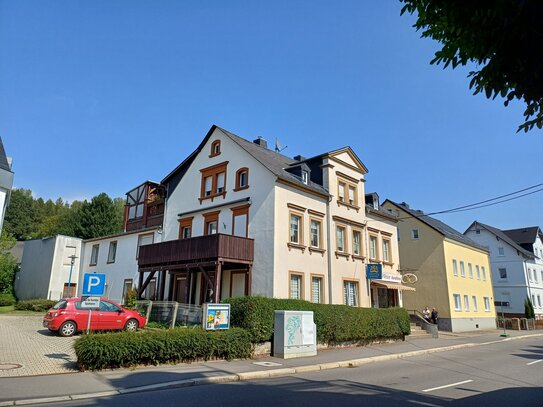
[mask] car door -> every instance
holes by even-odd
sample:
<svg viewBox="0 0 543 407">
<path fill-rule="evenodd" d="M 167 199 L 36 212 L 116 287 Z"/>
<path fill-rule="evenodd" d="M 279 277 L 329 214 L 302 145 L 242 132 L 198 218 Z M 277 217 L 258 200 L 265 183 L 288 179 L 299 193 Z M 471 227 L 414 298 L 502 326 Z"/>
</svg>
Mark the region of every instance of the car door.
<svg viewBox="0 0 543 407">
<path fill-rule="evenodd" d="M 76 300 L 74 310 L 74 319 L 77 325 L 79 330 L 84 331 L 87 329 L 89 320 L 89 309 L 85 309 L 81 307 L 81 302 Z M 90 329 L 94 331 L 99 329 L 99 309 L 91 309 L 91 320 Z"/>
<path fill-rule="evenodd" d="M 120 308 L 114 304 L 105 300 L 101 300 L 100 305 L 99 314 L 98 329 L 101 330 L 122 329 L 122 317 L 120 312 Z"/>
</svg>

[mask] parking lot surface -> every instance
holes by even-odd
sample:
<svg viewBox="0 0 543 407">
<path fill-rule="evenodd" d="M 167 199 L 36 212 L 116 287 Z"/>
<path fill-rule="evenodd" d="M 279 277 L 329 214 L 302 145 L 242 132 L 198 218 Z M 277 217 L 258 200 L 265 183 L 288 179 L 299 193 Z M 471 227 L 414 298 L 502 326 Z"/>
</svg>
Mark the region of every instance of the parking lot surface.
<svg viewBox="0 0 543 407">
<path fill-rule="evenodd" d="M 0 377 L 30 376 L 77 372 L 75 352 L 73 348 L 74 342 L 78 336 L 65 338 L 57 336 L 42 326 L 42 316 L 22 316 L 0 315 Z"/>
</svg>

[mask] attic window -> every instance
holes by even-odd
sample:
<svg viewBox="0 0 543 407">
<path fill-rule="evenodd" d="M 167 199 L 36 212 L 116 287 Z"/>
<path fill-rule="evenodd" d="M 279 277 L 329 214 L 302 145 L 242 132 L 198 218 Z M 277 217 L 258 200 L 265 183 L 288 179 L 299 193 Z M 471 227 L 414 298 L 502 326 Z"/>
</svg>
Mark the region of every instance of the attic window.
<svg viewBox="0 0 543 407">
<path fill-rule="evenodd" d="M 476 229 L 475 233 L 476 231 L 476 235 L 477 233 L 479 235 L 481 231 L 479 230 L 481 229 Z"/>
<path fill-rule="evenodd" d="M 214 140 L 211 146 L 211 152 L 210 157 L 212 157 L 220 155 L 221 151 L 220 150 L 221 141 L 219 140 Z"/>
<path fill-rule="evenodd" d="M 305 170 L 302 170 L 302 182 L 307 185 L 308 184 L 309 176 L 309 172 Z"/>
</svg>

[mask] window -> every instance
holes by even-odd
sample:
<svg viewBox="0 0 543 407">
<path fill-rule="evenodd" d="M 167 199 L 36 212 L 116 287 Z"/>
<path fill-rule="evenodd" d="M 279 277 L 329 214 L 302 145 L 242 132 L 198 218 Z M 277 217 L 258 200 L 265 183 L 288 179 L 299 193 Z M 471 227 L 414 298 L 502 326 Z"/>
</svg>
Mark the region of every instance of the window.
<svg viewBox="0 0 543 407">
<path fill-rule="evenodd" d="M 461 298 L 460 294 L 453 294 L 454 301 L 455 311 L 462 311 L 461 302 Z"/>
<path fill-rule="evenodd" d="M 290 213 L 290 242 L 296 244 L 302 244 L 302 235 L 300 227 L 301 227 L 302 221 L 302 216 Z"/>
<path fill-rule="evenodd" d="M 99 245 L 97 244 L 95 245 L 93 245 L 92 248 L 90 260 L 89 266 L 94 266 L 97 264 L 99 251 Z"/>
<path fill-rule="evenodd" d="M 356 205 L 356 189 L 354 186 L 350 186 L 348 187 L 349 199 L 349 204 L 352 205 Z"/>
<path fill-rule="evenodd" d="M 215 212 L 211 212 L 203 214 L 204 218 L 204 235 L 208 235 L 217 234 L 218 232 L 218 225 L 219 215 L 220 211 L 213 211 Z"/>
<path fill-rule="evenodd" d="M 477 279 L 480 280 L 480 270 L 478 265 L 474 266 L 476 267 L 476 271 Z"/>
<path fill-rule="evenodd" d="M 123 304 L 126 304 L 127 302 L 127 297 L 130 292 L 131 292 L 133 285 L 133 280 L 131 279 L 124 279 L 123 288 L 122 298 Z"/>
<path fill-rule="evenodd" d="M 479 235 L 481 231 L 479 230 L 481 229 L 476 229 L 476 231 L 475 231 L 477 235 Z"/>
<path fill-rule="evenodd" d="M 232 223 L 233 221 L 232 230 L 232 234 L 235 236 L 244 237 L 248 237 L 248 225 L 249 205 L 243 205 L 243 206 L 232 208 L 232 218 L 233 216 Z"/>
<path fill-rule="evenodd" d="M 347 205 L 348 206 L 357 206 L 358 204 L 357 189 L 356 180 L 354 179 L 351 181 L 342 180 L 338 181 L 338 201 Z"/>
<path fill-rule="evenodd" d="M 322 284 L 323 278 L 321 277 L 316 276 L 312 276 L 311 281 L 311 302 L 316 303 L 322 303 Z"/>
<path fill-rule="evenodd" d="M 483 297 L 484 304 L 484 308 L 486 312 L 490 312 L 490 301 L 489 297 Z"/>
<path fill-rule="evenodd" d="M 292 299 L 303 299 L 302 290 L 302 276 L 301 274 L 297 274 L 291 273 L 290 276 L 290 285 L 289 289 L 290 289 L 289 297 Z"/>
<path fill-rule="evenodd" d="M 211 145 L 211 150 L 210 157 L 214 157 L 215 156 L 220 155 L 221 151 L 220 152 L 221 141 L 219 140 L 215 140 Z"/>
<path fill-rule="evenodd" d="M 477 297 L 476 296 L 472 296 L 473 309 L 475 313 L 476 312 L 478 311 L 477 301 Z"/>
<path fill-rule="evenodd" d="M 464 277 L 465 279 L 465 271 L 464 262 L 462 261 L 460 261 L 460 271 L 461 277 Z"/>
<path fill-rule="evenodd" d="M 222 195 L 224 197 L 226 190 L 226 171 L 228 162 L 224 162 L 201 170 L 202 176 L 200 199 L 200 202 L 205 199 L 209 199 L 213 200 L 216 196 Z"/>
<path fill-rule="evenodd" d="M 486 274 L 485 267 L 483 266 L 481 266 L 482 278 L 483 281 L 486 281 Z"/>
<path fill-rule="evenodd" d="M 504 247 L 498 247 L 498 256 L 505 256 L 504 249 Z"/>
<path fill-rule="evenodd" d="M 499 275 L 500 279 L 505 279 L 503 280 L 507 279 L 507 269 L 505 268 L 499 268 L 498 271 L 499 271 Z"/>
<path fill-rule="evenodd" d="M 138 245 L 136 253 L 136 258 L 140 257 L 139 256 L 140 245 L 141 246 L 152 244 L 154 241 L 154 235 L 152 234 L 145 234 L 147 235 L 142 235 L 138 236 Z"/>
<path fill-rule="evenodd" d="M 346 247 L 345 242 L 345 227 L 341 226 L 337 226 L 336 229 L 337 250 L 339 252 L 345 252 Z"/>
<path fill-rule="evenodd" d="M 387 263 L 391 262 L 390 261 L 390 241 L 385 239 L 383 241 L 383 261 Z"/>
<path fill-rule="evenodd" d="M 532 305 L 535 306 L 536 306 L 536 299 L 535 294 L 532 294 Z"/>
<path fill-rule="evenodd" d="M 111 243 L 110 241 L 109 247 L 107 263 L 114 263 L 116 258 L 117 242 L 118 241 L 112 241 Z"/>
<path fill-rule="evenodd" d="M 192 225 L 193 217 L 188 217 L 190 218 L 185 218 L 179 219 L 179 239 L 187 239 L 192 237 Z"/>
<path fill-rule="evenodd" d="M 411 232 L 412 240 L 418 240 L 419 238 L 419 230 L 417 229 L 412 229 L 412 234 Z"/>
<path fill-rule="evenodd" d="M 302 181 L 304 184 L 308 184 L 309 178 L 309 172 L 305 170 L 302 170 Z"/>
<path fill-rule="evenodd" d="M 470 310 L 469 297 L 468 295 L 464 295 L 464 308 L 466 312 L 469 312 Z"/>
<path fill-rule="evenodd" d="M 338 185 L 338 200 L 341 202 L 345 202 L 345 190 L 346 184 L 342 182 L 339 182 Z"/>
<path fill-rule="evenodd" d="M 66 246 L 64 252 L 64 258 L 63 265 L 68 265 L 68 266 L 72 264 L 72 258 L 75 262 L 75 258 L 77 258 L 76 253 L 76 247 L 72 246 Z"/>
<path fill-rule="evenodd" d="M 321 222 L 317 220 L 312 219 L 311 222 L 311 247 L 318 248 L 322 247 L 320 246 L 321 238 L 320 239 L 321 232 Z"/>
<path fill-rule="evenodd" d="M 542 306 L 541 300 L 541 296 L 539 295 L 537 295 L 538 305 L 539 308 L 543 307 Z"/>
<path fill-rule="evenodd" d="M 458 271 L 457 260 L 453 259 L 452 261 L 453 265 L 453 274 L 454 276 L 458 276 Z"/>
<path fill-rule="evenodd" d="M 530 282 L 531 280 L 532 282 L 532 270 L 528 268 L 527 271 L 527 276 Z"/>
<path fill-rule="evenodd" d="M 533 272 L 533 276 L 536 283 L 538 283 L 538 277 L 537 270 L 534 269 Z"/>
<path fill-rule="evenodd" d="M 358 282 L 354 281 L 344 281 L 344 303 L 345 305 L 354 306 L 358 306 Z"/>
<path fill-rule="evenodd" d="M 376 260 L 377 258 L 377 237 L 372 235 L 370 235 L 369 238 L 369 256 L 371 260 Z"/>
<path fill-rule="evenodd" d="M 360 256 L 361 256 L 361 232 L 356 230 L 354 230 L 353 233 L 353 255 Z"/>
<path fill-rule="evenodd" d="M 472 279 L 473 279 L 473 271 L 472 264 L 470 263 L 468 263 L 468 270 L 469 278 Z"/>
<path fill-rule="evenodd" d="M 236 173 L 236 185 L 234 190 L 236 191 L 241 190 L 248 188 L 249 184 L 248 183 L 248 172 L 249 172 L 248 168 L 244 167 L 245 168 L 240 168 Z"/>
</svg>

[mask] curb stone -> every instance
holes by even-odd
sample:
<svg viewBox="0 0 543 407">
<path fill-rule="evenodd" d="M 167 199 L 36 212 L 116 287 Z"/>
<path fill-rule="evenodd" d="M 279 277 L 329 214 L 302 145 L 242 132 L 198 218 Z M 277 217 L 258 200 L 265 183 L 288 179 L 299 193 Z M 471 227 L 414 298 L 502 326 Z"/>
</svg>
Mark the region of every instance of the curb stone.
<svg viewBox="0 0 543 407">
<path fill-rule="evenodd" d="M 498 340 L 479 343 L 468 343 L 435 348 L 385 355 L 334 362 L 301 366 L 293 368 L 285 368 L 247 372 L 182 380 L 108 391 L 31 399 L 6 401 L 0 402 L 0 407 L 4 407 L 79 400 L 113 396 L 154 390 L 187 387 L 201 385 L 233 382 L 286 376 L 303 373 L 340 368 L 356 367 L 367 364 L 412 357 L 454 350 L 495 344 L 508 341 L 543 336 L 542 334 L 522 335 Z"/>
</svg>

